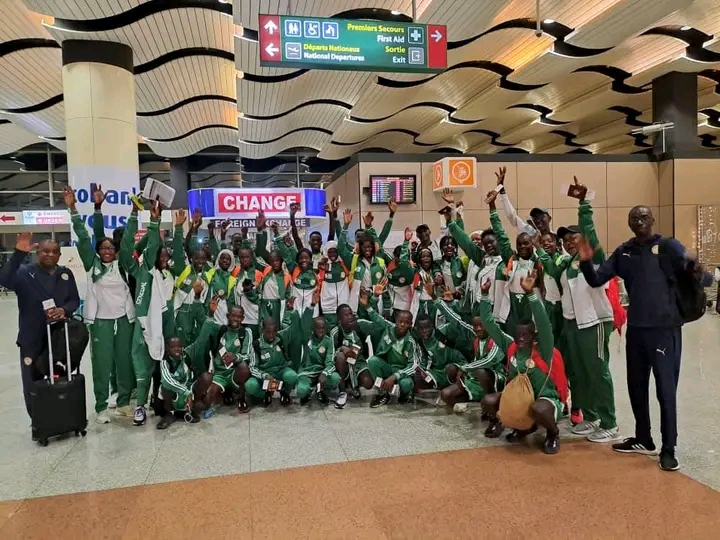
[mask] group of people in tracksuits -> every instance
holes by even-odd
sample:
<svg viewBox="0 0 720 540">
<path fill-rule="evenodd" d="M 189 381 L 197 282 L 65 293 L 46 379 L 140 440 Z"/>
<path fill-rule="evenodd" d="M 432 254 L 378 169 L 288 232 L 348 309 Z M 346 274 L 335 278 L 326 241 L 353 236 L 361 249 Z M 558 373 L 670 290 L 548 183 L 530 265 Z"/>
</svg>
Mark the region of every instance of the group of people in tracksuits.
<svg viewBox="0 0 720 540">
<path fill-rule="evenodd" d="M 481 402 L 488 437 L 501 437 L 521 380 L 531 391 L 527 427 L 511 422 L 508 440 L 520 440 L 541 427 L 547 431 L 543 451 L 552 454 L 559 450 L 558 421 L 569 415 L 573 432 L 597 443 L 613 442 L 619 452 L 656 453 L 647 417 L 647 376 L 654 367 L 663 396 L 661 467 L 675 471 L 674 387 L 679 370 L 681 321 L 671 311 L 674 303 L 644 298 L 655 271 L 658 236 L 652 233 L 653 216 L 647 206 L 634 207 L 628 221 L 636 237 L 607 258 L 598 240 L 586 188 L 576 180 L 572 196 L 578 199 L 578 222 L 552 230 L 549 212 L 535 207 L 527 220 L 517 215 L 504 188 L 504 169 L 498 170 L 498 188 L 487 194 L 491 227 L 467 234 L 462 217 L 462 203 L 447 189 L 443 194 L 447 235 L 434 239 L 427 225 L 404 229 L 402 243 L 385 251 L 398 205 L 389 200 L 390 217 L 376 234 L 371 212 L 362 217 L 363 227 L 350 237 L 353 214 L 333 199 L 326 207 L 330 228 L 328 239 L 313 231 L 305 248 L 295 226 L 296 207 L 290 207 L 291 230 L 285 235 L 260 212 L 254 243 L 244 228 L 227 241 L 227 223 L 208 227 L 207 241 L 199 241 L 203 217 L 176 210 L 171 250 L 161 240 L 159 225 L 162 208 L 154 202 L 145 235 L 136 243 L 138 204 L 134 204 L 125 227 L 106 239 L 102 230 L 102 190 L 95 188 L 95 244 L 76 210 L 73 191 L 65 191 L 81 258 L 89 276 L 83 315 L 91 330 L 92 369 L 98 423 L 107 423 L 111 392 L 116 392 L 115 415 L 132 417 L 136 425 L 146 424 L 150 400 L 163 430 L 181 417 L 193 424 L 225 403 L 246 414 L 253 406 L 269 406 L 277 394 L 281 405 L 290 406 L 294 396 L 305 406 L 314 398 L 344 409 L 349 397 L 361 399 L 361 388 L 372 392 L 371 407 L 410 402 L 419 391 L 439 389 L 438 403 L 462 412 L 470 401 Z M 609 340 L 613 331 L 621 332 L 627 320 L 629 389 L 637 424 L 635 437 L 620 440 L 609 361 Z M 661 342 L 677 369 L 658 369 L 652 344 Z M 618 277 L 623 278 L 631 301 L 628 316 L 620 301 Z M 498 202 L 517 235 L 513 246 L 497 210 Z M 688 259 L 683 247 L 674 240 L 666 242 L 678 260 Z"/>
</svg>

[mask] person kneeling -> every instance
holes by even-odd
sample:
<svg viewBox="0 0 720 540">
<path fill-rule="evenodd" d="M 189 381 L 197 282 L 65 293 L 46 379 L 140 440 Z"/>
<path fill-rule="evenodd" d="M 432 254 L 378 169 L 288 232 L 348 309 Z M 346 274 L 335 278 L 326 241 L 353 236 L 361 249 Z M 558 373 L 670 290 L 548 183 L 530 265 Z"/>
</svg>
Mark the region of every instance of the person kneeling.
<svg viewBox="0 0 720 540">
<path fill-rule="evenodd" d="M 522 320 L 516 327 L 514 337 L 505 334 L 495 322 L 488 298 L 489 282 L 485 282 L 481 288 L 483 293 L 480 312 L 483 322 L 489 335 L 507 357 L 507 383 L 503 392 L 486 395 L 482 400 L 483 411 L 490 417 L 490 423 L 484 434 L 488 437 L 495 438 L 502 434 L 504 423 L 515 431 L 507 438 L 511 441 L 519 439 L 535 430 L 537 426 L 545 428 L 547 436 L 542 450 L 549 455 L 559 451 L 559 433 L 557 422 L 562 416 L 563 404 L 567 401 L 568 387 L 562 357 L 554 346 L 552 327 L 542 302 L 533 291 L 537 275 L 534 270 L 522 279 L 520 284 L 525 292 L 535 322 Z"/>
<path fill-rule="evenodd" d="M 170 337 L 166 343 L 166 354 L 160 365 L 162 394 L 166 413 L 157 425 L 157 429 L 162 430 L 166 429 L 176 420 L 175 413 L 184 413 L 185 420 L 190 423 L 197 423 L 200 419 L 199 414 L 207 407 L 203 399 L 212 381 L 210 374 L 206 372 L 195 380 L 191 367 L 192 362 L 187 351 L 183 349 L 182 339 L 178 337 Z"/>
<path fill-rule="evenodd" d="M 375 408 L 388 403 L 392 395 L 398 393 L 398 403 L 402 404 L 407 403 L 412 399 L 414 392 L 414 374 L 417 361 L 419 347 L 410 333 L 413 318 L 411 312 L 398 310 L 395 316 L 395 324 L 386 320 L 370 306 L 369 295 L 364 290 L 360 297 L 360 303 L 366 310 L 371 321 L 383 328 L 384 332 L 372 357 L 368 359 L 368 368 L 378 388 L 378 392 L 371 401 L 370 407 Z M 376 297 L 380 297 L 388 280 L 383 280 L 380 284 L 376 285 L 373 292 Z"/>
<path fill-rule="evenodd" d="M 298 376 L 297 372 L 291 368 L 289 357 L 293 350 L 300 351 L 302 334 L 300 317 L 297 312 L 293 311 L 289 314 L 290 323 L 283 330 L 278 330 L 276 320 L 271 317 L 265 318 L 261 324 L 261 334 L 258 340 L 253 341 L 254 354 L 250 366 L 250 372 L 251 376 L 245 384 L 246 393 L 254 397 L 263 399 L 263 405 L 267 408 L 272 402 L 272 396 L 276 390 L 280 392 L 280 404 L 288 407 L 292 402 L 290 394 L 297 382 Z M 287 309 L 291 309 L 294 303 L 291 298 L 287 303 Z M 312 315 L 314 305 L 305 309 Z"/>
</svg>

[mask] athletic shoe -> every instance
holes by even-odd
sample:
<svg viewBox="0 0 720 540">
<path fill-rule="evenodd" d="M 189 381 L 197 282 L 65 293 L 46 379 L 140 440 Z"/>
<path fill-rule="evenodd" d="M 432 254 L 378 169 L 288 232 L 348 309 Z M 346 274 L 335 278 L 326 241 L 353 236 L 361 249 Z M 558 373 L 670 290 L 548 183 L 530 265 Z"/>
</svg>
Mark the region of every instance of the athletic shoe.
<svg viewBox="0 0 720 540">
<path fill-rule="evenodd" d="M 635 453 L 645 455 L 657 455 L 656 447 L 652 441 L 645 443 L 641 443 L 636 437 L 629 437 L 631 438 L 626 438 L 621 442 L 612 445 L 612 449 L 617 452 L 624 453 Z"/>
<path fill-rule="evenodd" d="M 467 403 L 456 403 L 453 407 L 453 412 L 459 414 L 465 413 L 468 409 L 469 407 Z"/>
<path fill-rule="evenodd" d="M 308 394 L 308 395 L 302 398 L 301 398 L 299 402 L 301 406 L 305 406 L 306 405 L 310 402 L 311 394 Z"/>
<path fill-rule="evenodd" d="M 591 442 L 598 443 L 606 443 L 615 441 L 620 439 L 619 431 L 618 427 L 608 429 L 603 429 L 601 428 L 592 433 L 587 436 L 587 440 Z"/>
<path fill-rule="evenodd" d="M 97 413 L 95 421 L 98 424 L 107 424 L 111 421 L 107 411 L 100 411 L 102 412 Z"/>
<path fill-rule="evenodd" d="M 156 429 L 161 430 L 165 430 L 176 421 L 174 414 L 167 414 L 163 416 L 156 426 Z"/>
<path fill-rule="evenodd" d="M 335 408 L 339 409 L 343 409 L 345 406 L 347 402 L 348 396 L 346 392 L 340 392 L 337 396 L 335 402 Z"/>
<path fill-rule="evenodd" d="M 324 391 L 321 391 L 316 394 L 318 400 L 321 404 L 326 405 L 329 403 L 329 399 L 327 395 Z"/>
<path fill-rule="evenodd" d="M 133 412 L 132 408 L 128 405 L 127 406 L 123 406 L 115 408 L 115 414 L 116 416 L 125 417 L 129 417 L 133 416 Z"/>
<path fill-rule="evenodd" d="M 583 420 L 572 429 L 572 434 L 579 435 L 583 435 L 587 436 L 593 433 L 598 430 L 600 424 L 600 420 L 594 421 L 589 421 Z"/>
<path fill-rule="evenodd" d="M 240 414 L 244 414 L 249 412 L 249 406 L 246 398 L 241 398 L 238 400 L 237 407 L 237 412 Z"/>
<path fill-rule="evenodd" d="M 504 430 L 504 426 L 499 420 L 491 419 L 490 423 L 487 427 L 484 432 L 484 436 L 488 438 L 499 438 L 502 434 Z"/>
<path fill-rule="evenodd" d="M 272 395 L 267 393 L 266 393 L 263 399 L 263 407 L 267 408 L 268 407 L 272 404 Z"/>
<path fill-rule="evenodd" d="M 549 455 L 553 455 L 558 453 L 560 445 L 559 444 L 559 440 L 558 435 L 547 435 L 543 445 L 543 452 Z"/>
<path fill-rule="evenodd" d="M 350 389 L 351 396 L 355 399 L 360 399 L 361 397 L 361 392 L 359 387 L 354 387 Z"/>
<path fill-rule="evenodd" d="M 579 409 L 574 409 L 570 411 L 570 421 L 573 426 L 577 425 L 583 422 L 583 415 L 581 410 Z"/>
<path fill-rule="evenodd" d="M 398 397 L 398 404 L 405 404 L 410 403 L 413 399 L 413 395 L 410 391 L 410 393 L 400 394 Z"/>
<path fill-rule="evenodd" d="M 390 395 L 387 393 L 377 393 L 373 398 L 370 404 L 370 408 L 377 408 L 381 406 L 386 405 L 390 400 Z"/>
<path fill-rule="evenodd" d="M 144 406 L 138 406 L 135 410 L 133 420 L 133 424 L 136 426 L 141 426 L 145 424 L 147 419 L 147 412 Z"/>
<path fill-rule="evenodd" d="M 662 447 L 660 454 L 660 457 L 658 465 L 661 470 L 666 471 L 676 471 L 680 469 L 678 461 L 675 456 L 675 452 L 673 448 Z"/>
<path fill-rule="evenodd" d="M 280 404 L 285 407 L 290 406 L 292 403 L 292 399 L 288 393 L 284 392 L 280 392 Z"/>
<path fill-rule="evenodd" d="M 108 400 L 108 408 L 113 409 L 117 408 L 117 393 L 113 393 L 115 394 L 111 394 L 110 398 Z"/>
</svg>

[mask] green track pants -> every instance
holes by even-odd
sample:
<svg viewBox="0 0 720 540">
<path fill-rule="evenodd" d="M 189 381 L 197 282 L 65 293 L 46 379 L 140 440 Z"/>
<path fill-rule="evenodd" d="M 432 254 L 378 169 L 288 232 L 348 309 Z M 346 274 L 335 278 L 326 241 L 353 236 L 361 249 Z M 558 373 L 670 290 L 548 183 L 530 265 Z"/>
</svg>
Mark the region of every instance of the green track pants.
<svg viewBox="0 0 720 540">
<path fill-rule="evenodd" d="M 568 370 L 572 394 L 573 408 L 582 408 L 584 420 L 593 421 L 600 420 L 600 428 L 609 429 L 617 426 L 615 410 L 613 381 L 609 368 L 609 339 L 613 329 L 613 322 L 600 323 L 585 329 L 578 329 L 576 321 L 566 319 L 563 338 L 567 358 L 565 364 L 571 364 Z"/>
<path fill-rule="evenodd" d="M 132 365 L 135 376 L 135 381 L 137 388 L 137 406 L 139 407 L 147 404 L 152 377 L 155 362 L 150 355 L 145 340 L 141 324 L 136 322 L 132 337 L 132 347 L 131 351 L 132 361 Z"/>
<path fill-rule="evenodd" d="M 133 367 L 130 354 L 134 323 L 130 323 L 126 316 L 116 320 L 97 319 L 90 325 L 92 373 L 96 412 L 101 412 L 107 409 L 111 373 L 114 367 L 118 391 L 117 403 L 119 407 L 128 405 L 131 391 L 134 385 Z"/>
</svg>

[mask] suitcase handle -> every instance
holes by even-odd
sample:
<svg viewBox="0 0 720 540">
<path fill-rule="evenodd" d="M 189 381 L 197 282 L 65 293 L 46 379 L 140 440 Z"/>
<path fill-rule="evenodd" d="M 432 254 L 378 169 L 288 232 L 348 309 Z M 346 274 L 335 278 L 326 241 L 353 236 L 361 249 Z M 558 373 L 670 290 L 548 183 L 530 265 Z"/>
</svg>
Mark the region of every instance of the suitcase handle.
<svg viewBox="0 0 720 540">
<path fill-rule="evenodd" d="M 64 323 L 65 327 L 65 336 L 66 358 L 67 366 L 66 364 L 68 383 L 72 380 L 71 364 L 70 351 L 68 317 L 54 321 L 47 321 L 46 330 L 47 328 L 48 355 L 50 384 L 54 385 L 54 357 L 51 339 L 51 329 L 54 324 L 60 323 Z"/>
</svg>

